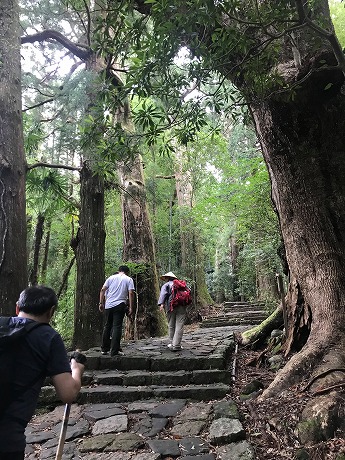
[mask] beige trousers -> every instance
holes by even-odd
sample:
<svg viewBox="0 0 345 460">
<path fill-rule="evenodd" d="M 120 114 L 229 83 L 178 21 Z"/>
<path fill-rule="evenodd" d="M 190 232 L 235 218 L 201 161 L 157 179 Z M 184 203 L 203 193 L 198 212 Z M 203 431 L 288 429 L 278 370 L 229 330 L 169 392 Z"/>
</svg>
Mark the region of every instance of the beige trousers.
<svg viewBox="0 0 345 460">
<path fill-rule="evenodd" d="M 170 310 L 167 314 L 169 334 L 169 337 L 173 348 L 181 348 L 181 343 L 183 332 L 183 328 L 185 323 L 186 317 L 186 307 L 182 306 L 177 306 L 171 313 Z"/>
</svg>

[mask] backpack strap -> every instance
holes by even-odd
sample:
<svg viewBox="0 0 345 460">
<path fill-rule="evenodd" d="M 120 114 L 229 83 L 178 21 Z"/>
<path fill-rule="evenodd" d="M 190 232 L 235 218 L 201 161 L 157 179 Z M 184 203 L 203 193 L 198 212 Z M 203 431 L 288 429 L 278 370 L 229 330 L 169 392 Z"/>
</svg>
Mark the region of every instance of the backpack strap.
<svg viewBox="0 0 345 460">
<path fill-rule="evenodd" d="M 47 323 L 43 323 L 35 321 L 28 321 L 30 322 L 25 322 L 21 325 L 27 330 L 25 331 L 29 332 L 37 327 L 44 324 L 49 324 Z M 11 317 L 0 316 L 0 327 L 4 326 L 8 326 L 10 321 Z"/>
<path fill-rule="evenodd" d="M 23 325 L 29 334 L 32 330 L 38 327 L 43 325 L 47 325 L 47 323 L 45 323 L 33 321 L 32 322 L 30 321 L 31 322 L 27 322 Z"/>
<path fill-rule="evenodd" d="M 8 325 L 9 321 L 11 317 L 5 317 L 1 316 L 0 319 L 0 327 Z"/>
</svg>

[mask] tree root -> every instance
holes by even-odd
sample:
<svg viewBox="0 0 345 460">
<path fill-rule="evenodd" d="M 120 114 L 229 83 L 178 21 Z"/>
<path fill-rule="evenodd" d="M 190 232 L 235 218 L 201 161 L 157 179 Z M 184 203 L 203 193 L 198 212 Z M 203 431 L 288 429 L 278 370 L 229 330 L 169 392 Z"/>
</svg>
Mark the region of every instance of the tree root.
<svg viewBox="0 0 345 460">
<path fill-rule="evenodd" d="M 321 395 L 333 390 L 334 389 L 345 387 L 345 380 L 343 383 L 335 384 L 337 385 L 330 386 L 326 388 L 322 388 L 313 392 L 312 391 L 312 396 L 314 396 Z"/>
<path fill-rule="evenodd" d="M 303 392 L 308 390 L 314 382 L 320 378 L 324 377 L 329 374 L 333 372 L 339 372 L 337 371 L 344 372 L 345 372 L 345 368 L 331 368 L 333 369 L 329 369 L 317 375 L 310 380 L 307 384 L 301 391 Z"/>
<path fill-rule="evenodd" d="M 274 329 L 280 328 L 283 324 L 283 316 L 282 305 L 280 304 L 278 308 L 266 319 L 260 324 L 256 326 L 251 329 L 246 331 L 241 334 L 240 339 L 241 344 L 245 346 L 250 345 L 252 349 L 257 349 L 265 342 L 267 338 Z"/>
<path fill-rule="evenodd" d="M 300 384 L 304 379 L 308 379 L 317 372 L 318 378 L 323 378 L 320 376 L 328 374 L 336 369 L 344 369 L 342 366 L 345 360 L 345 355 L 344 353 L 345 347 L 342 341 L 338 340 L 337 345 L 332 344 L 331 337 L 324 337 L 314 340 L 309 340 L 309 342 L 299 353 L 295 354 L 277 374 L 274 380 L 259 398 L 261 400 L 275 396 L 288 389 L 293 385 Z M 328 372 L 329 368 L 325 370 L 325 367 L 332 368 L 332 371 Z M 312 382 L 306 387 L 310 388 Z"/>
</svg>

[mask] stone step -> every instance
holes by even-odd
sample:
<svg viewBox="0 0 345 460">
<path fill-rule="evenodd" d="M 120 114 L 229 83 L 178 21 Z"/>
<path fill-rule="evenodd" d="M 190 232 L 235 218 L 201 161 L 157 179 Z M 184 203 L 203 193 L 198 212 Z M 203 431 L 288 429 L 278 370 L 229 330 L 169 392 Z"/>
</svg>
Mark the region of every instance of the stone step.
<svg viewBox="0 0 345 460">
<path fill-rule="evenodd" d="M 244 324 L 251 323 L 253 322 L 251 321 L 260 321 L 260 322 L 264 321 L 267 317 L 267 315 L 265 314 L 259 313 L 261 314 L 242 315 L 230 314 L 222 315 L 206 318 L 203 321 L 203 323 L 222 323 L 226 322 L 237 321 L 242 324 L 242 321 Z"/>
<path fill-rule="evenodd" d="M 214 318 L 210 318 L 201 322 L 200 325 L 201 328 L 212 328 L 223 327 L 240 326 L 238 325 L 244 326 L 244 325 L 248 327 L 260 324 L 263 320 L 259 318 L 253 318 L 250 320 L 247 318 L 240 318 L 226 319 L 218 321 Z"/>
<path fill-rule="evenodd" d="M 227 360 L 233 349 L 233 348 L 222 351 L 222 353 L 215 353 L 210 356 L 200 356 L 196 357 L 190 356 L 182 356 L 180 351 L 175 353 L 168 351 L 169 356 L 146 357 L 130 356 L 118 356 L 114 357 L 106 356 L 99 357 L 93 360 L 88 357 L 87 370 L 117 370 L 121 371 L 136 370 L 155 372 L 160 372 L 173 371 L 177 369 L 182 370 L 222 369 L 225 367 Z"/>
<path fill-rule="evenodd" d="M 99 371 L 94 373 L 86 372 L 83 381 L 83 385 L 76 402 L 80 404 L 108 403 L 117 402 L 132 402 L 141 399 L 153 399 L 157 398 L 203 400 L 221 399 L 229 393 L 231 382 L 231 370 L 211 370 L 198 370 L 190 372 L 183 371 L 153 373 L 139 371 L 122 373 L 114 371 Z M 53 385 L 47 385 L 42 388 L 38 406 L 47 407 L 60 404 Z"/>
<path fill-rule="evenodd" d="M 238 312 L 257 311 L 265 311 L 265 307 L 264 306 L 252 305 L 245 305 L 229 306 L 225 306 L 225 304 L 223 310 L 227 312 Z"/>
<path fill-rule="evenodd" d="M 232 311 L 226 312 L 222 315 L 218 315 L 217 318 L 220 317 L 230 318 L 237 317 L 242 318 L 246 318 L 250 319 L 254 317 L 260 317 L 265 318 L 269 315 L 264 311 L 260 310 L 261 311 L 249 310 L 251 311 L 243 312 L 234 312 Z"/>
<path fill-rule="evenodd" d="M 77 400 L 77 404 L 91 404 L 117 402 L 131 402 L 148 399 L 185 399 L 203 401 L 207 401 L 224 398 L 230 391 L 230 385 L 219 383 L 220 384 L 198 385 L 168 386 L 130 386 L 106 385 L 101 385 L 93 387 L 82 388 Z"/>
<path fill-rule="evenodd" d="M 183 348 L 180 352 L 173 352 L 167 348 L 166 343 L 163 349 L 156 351 L 149 350 L 138 352 L 138 350 L 125 349 L 125 354 L 113 357 L 109 355 L 100 355 L 100 349 L 94 349 L 86 352 L 87 358 L 86 370 L 129 371 L 164 372 L 180 370 L 190 371 L 212 369 L 224 369 L 234 349 L 235 345 L 233 333 L 230 333 L 228 337 L 223 337 L 215 348 L 208 343 L 192 346 L 185 340 Z"/>
<path fill-rule="evenodd" d="M 192 384 L 199 385 L 221 383 L 231 384 L 231 372 L 227 369 L 204 369 L 191 371 L 181 370 L 170 372 L 155 372 L 137 371 L 135 370 L 126 372 L 105 370 L 103 371 L 85 372 L 83 378 L 83 386 L 102 385 L 132 386 L 171 385 L 177 383 L 179 386 Z"/>
<path fill-rule="evenodd" d="M 235 305 L 241 306 L 252 305 L 256 305 L 264 307 L 265 306 L 265 302 L 259 301 L 251 301 L 253 302 L 245 301 L 226 301 L 225 303 L 224 301 L 224 306 L 237 306 Z"/>
</svg>

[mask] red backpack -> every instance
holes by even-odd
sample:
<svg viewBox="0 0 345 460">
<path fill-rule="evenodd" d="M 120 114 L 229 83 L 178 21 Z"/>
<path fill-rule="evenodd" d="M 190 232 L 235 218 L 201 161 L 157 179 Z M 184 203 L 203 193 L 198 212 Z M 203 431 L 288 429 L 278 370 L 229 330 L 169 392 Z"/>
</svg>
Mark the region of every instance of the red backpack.
<svg viewBox="0 0 345 460">
<path fill-rule="evenodd" d="M 171 299 L 169 307 L 169 311 L 173 311 L 174 308 L 178 306 L 186 306 L 192 303 L 191 290 L 187 286 L 185 281 L 183 280 L 174 279 L 173 282 L 171 294 Z"/>
</svg>

